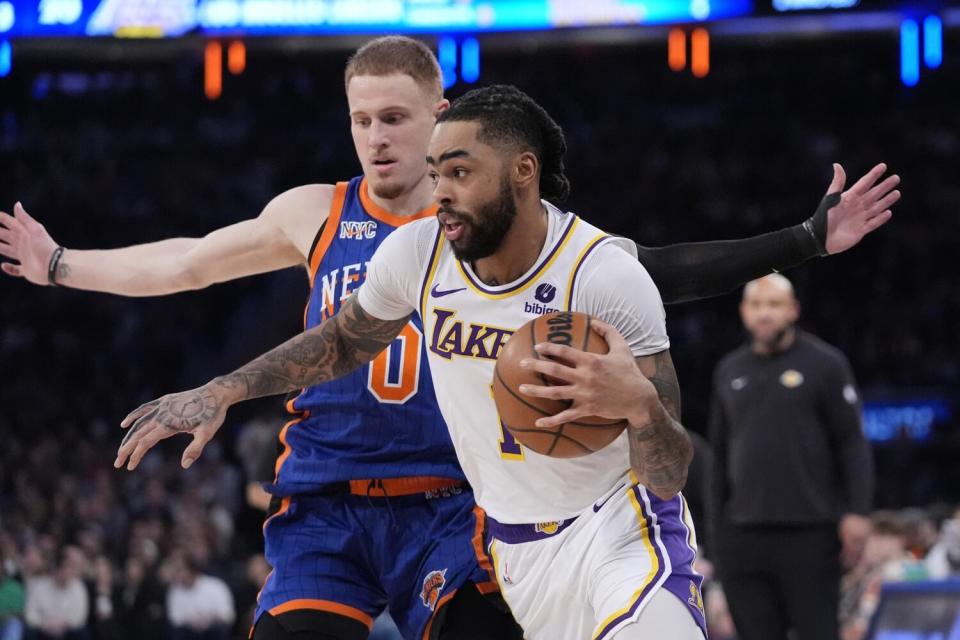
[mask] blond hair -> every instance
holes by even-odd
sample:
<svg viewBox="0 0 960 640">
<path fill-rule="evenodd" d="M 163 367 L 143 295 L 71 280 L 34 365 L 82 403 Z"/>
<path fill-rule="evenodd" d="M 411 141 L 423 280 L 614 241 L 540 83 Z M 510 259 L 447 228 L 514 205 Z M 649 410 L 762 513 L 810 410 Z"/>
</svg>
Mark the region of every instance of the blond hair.
<svg viewBox="0 0 960 640">
<path fill-rule="evenodd" d="M 377 37 L 362 46 L 350 57 L 345 70 L 345 88 L 349 87 L 350 80 L 358 75 L 386 76 L 396 74 L 408 75 L 427 92 L 435 95 L 438 100 L 443 97 L 443 91 L 440 68 L 437 60 L 433 53 L 423 42 L 404 36 L 394 36 Z"/>
</svg>

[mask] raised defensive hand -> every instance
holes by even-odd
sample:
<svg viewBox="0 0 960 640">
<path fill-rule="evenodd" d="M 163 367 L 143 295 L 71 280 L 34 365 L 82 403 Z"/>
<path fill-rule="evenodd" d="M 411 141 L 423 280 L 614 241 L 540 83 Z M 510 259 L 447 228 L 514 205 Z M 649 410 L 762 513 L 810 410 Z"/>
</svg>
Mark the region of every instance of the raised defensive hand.
<svg viewBox="0 0 960 640">
<path fill-rule="evenodd" d="M 127 469 L 133 471 L 147 452 L 160 441 L 180 433 L 192 434 L 193 440 L 183 453 L 181 465 L 186 469 L 199 457 L 204 447 L 213 437 L 223 422 L 229 405 L 222 397 L 221 389 L 212 383 L 193 390 L 168 395 L 140 406 L 123 420 L 121 427 L 129 429 L 120 446 L 114 466 L 120 469 L 128 460 Z"/>
<path fill-rule="evenodd" d="M 31 217 L 25 210 L 21 203 L 17 202 L 14 207 L 14 216 L 0 211 L 0 255 L 18 262 L 19 264 L 3 263 L 0 267 L 4 273 L 16 277 L 22 277 L 35 284 L 44 285 L 49 284 L 48 270 L 51 256 L 58 245 L 47 232 L 44 226 Z"/>
<path fill-rule="evenodd" d="M 818 238 L 825 238 L 825 248 L 827 255 L 840 253 L 856 245 L 867 235 L 889 221 L 893 215 L 890 207 L 900 199 L 902 193 L 894 188 L 900 183 L 900 177 L 896 173 L 877 183 L 887 170 L 887 165 L 881 162 L 863 176 L 848 191 L 843 191 L 847 177 L 841 165 L 833 164 L 834 175 L 820 208 L 810 221 Z M 827 210 L 825 216 L 822 211 L 826 206 Z"/>
</svg>

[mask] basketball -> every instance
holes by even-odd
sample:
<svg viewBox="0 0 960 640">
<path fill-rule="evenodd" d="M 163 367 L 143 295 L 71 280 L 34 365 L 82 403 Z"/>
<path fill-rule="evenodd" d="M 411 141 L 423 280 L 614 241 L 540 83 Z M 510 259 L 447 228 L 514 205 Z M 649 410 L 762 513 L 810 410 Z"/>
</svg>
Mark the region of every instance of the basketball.
<svg viewBox="0 0 960 640">
<path fill-rule="evenodd" d="M 537 453 L 558 458 L 574 458 L 590 454 L 603 448 L 616 439 L 627 425 L 626 420 L 615 420 L 594 416 L 586 416 L 551 429 L 537 428 L 534 422 L 543 417 L 552 416 L 570 407 L 571 402 L 530 396 L 521 393 L 518 388 L 523 384 L 546 385 L 564 384 L 562 382 L 534 371 L 522 369 L 519 362 L 525 358 L 542 359 L 533 347 L 542 341 L 561 344 L 592 353 L 604 354 L 610 350 L 604 338 L 591 329 L 592 318 L 588 315 L 576 312 L 553 312 L 537 318 L 521 326 L 505 344 L 496 362 L 493 385 L 493 396 L 503 425 L 517 441 Z"/>
</svg>

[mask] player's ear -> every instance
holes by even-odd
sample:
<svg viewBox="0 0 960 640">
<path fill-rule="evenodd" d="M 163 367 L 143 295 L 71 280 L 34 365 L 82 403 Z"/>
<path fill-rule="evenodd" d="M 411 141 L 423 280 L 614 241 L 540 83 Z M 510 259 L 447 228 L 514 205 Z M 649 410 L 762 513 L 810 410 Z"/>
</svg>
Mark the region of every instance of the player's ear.
<svg viewBox="0 0 960 640">
<path fill-rule="evenodd" d="M 434 118 L 438 118 L 440 115 L 442 113 L 448 109 L 450 105 L 450 100 L 444 98 L 437 102 L 434 108 Z"/>
<path fill-rule="evenodd" d="M 539 171 L 539 161 L 534 153 L 526 151 L 519 154 L 515 157 L 514 164 L 511 177 L 518 188 L 524 188 L 529 187 L 532 183 L 538 179 Z"/>
</svg>

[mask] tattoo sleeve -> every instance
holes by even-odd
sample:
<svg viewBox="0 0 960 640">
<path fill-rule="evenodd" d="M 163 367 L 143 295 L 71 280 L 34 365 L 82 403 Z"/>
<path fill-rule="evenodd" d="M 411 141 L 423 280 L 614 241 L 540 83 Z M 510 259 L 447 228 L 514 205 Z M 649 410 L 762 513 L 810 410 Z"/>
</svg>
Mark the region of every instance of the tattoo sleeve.
<svg viewBox="0 0 960 640">
<path fill-rule="evenodd" d="M 368 315 L 359 304 L 356 296 L 351 296 L 337 314 L 320 325 L 290 340 L 232 373 L 214 380 L 214 384 L 233 391 L 240 400 L 284 393 L 338 378 L 371 361 L 393 341 L 409 320 L 409 316 L 396 320 L 384 321 Z"/>
<path fill-rule="evenodd" d="M 679 420 L 681 403 L 679 385 L 669 350 L 650 356 L 636 359 L 642 372 L 656 388 L 660 403 L 650 414 L 650 421 L 645 425 L 629 427 L 630 451 L 631 466 L 643 484 L 659 497 L 669 499 L 681 490 L 685 484 L 689 465 L 694 454 L 689 436 Z"/>
</svg>

